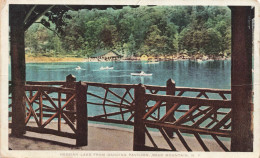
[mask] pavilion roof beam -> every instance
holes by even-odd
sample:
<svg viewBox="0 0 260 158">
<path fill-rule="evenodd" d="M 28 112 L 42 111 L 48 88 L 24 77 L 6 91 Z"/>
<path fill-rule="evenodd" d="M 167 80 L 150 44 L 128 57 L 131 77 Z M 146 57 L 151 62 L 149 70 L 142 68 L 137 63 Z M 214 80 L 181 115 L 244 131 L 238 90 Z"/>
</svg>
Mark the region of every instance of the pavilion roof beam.
<svg viewBox="0 0 260 158">
<path fill-rule="evenodd" d="M 34 10 L 35 9 L 37 5 L 33 5 L 35 6 L 32 6 L 28 13 L 27 12 L 26 16 L 24 20 L 24 23 L 26 23 L 26 22 L 31 15 Z"/>
<path fill-rule="evenodd" d="M 66 7 L 70 10 L 75 11 L 77 10 L 71 7 L 72 6 L 65 5 L 65 7 Z"/>
<path fill-rule="evenodd" d="M 55 5 L 51 5 L 53 6 L 46 6 L 46 9 L 39 13 L 35 16 L 30 19 L 27 19 L 30 21 L 26 22 L 25 21 L 24 30 L 26 30 L 36 21 L 46 13 L 52 9 Z"/>
</svg>

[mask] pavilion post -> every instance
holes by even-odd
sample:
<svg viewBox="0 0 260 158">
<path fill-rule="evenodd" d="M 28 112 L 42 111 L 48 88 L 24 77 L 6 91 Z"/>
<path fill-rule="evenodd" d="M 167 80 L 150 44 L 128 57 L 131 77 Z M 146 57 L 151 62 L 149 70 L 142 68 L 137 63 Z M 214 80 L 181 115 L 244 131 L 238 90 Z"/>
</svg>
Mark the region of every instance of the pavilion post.
<svg viewBox="0 0 260 158">
<path fill-rule="evenodd" d="M 231 147 L 231 151 L 253 151 L 253 134 L 252 103 L 251 105 L 252 99 L 252 36 L 251 7 L 238 6 L 236 7 L 231 7 L 232 19 L 231 18 L 232 26 L 232 54 L 231 58 L 232 62 L 231 73 L 231 89 L 232 93 L 231 98 L 233 103 L 232 112 L 232 124 Z"/>
<path fill-rule="evenodd" d="M 134 126 L 134 131 L 133 146 L 133 150 L 136 151 L 142 151 L 144 150 L 145 142 L 145 126 L 142 119 L 145 114 L 145 99 L 144 101 L 145 93 L 145 89 L 144 85 L 140 84 L 135 88 L 135 93 L 134 91 L 135 97 L 135 103 Z"/>
<path fill-rule="evenodd" d="M 24 33 L 24 21 L 25 15 L 24 6 L 20 5 L 10 5 L 10 10 L 9 8 L 10 14 L 9 18 L 10 30 L 10 45 L 11 53 L 10 51 L 11 59 L 11 69 L 12 91 L 12 132 L 11 130 L 12 135 L 16 136 L 20 136 L 24 134 L 25 132 L 25 120 L 26 116 L 25 103 L 23 98 L 25 91 L 24 92 L 25 80 L 25 56 Z"/>
<path fill-rule="evenodd" d="M 79 81 L 76 85 L 76 117 L 77 121 L 76 122 L 77 133 L 76 140 L 76 145 L 79 146 L 87 146 L 88 142 L 88 123 L 87 106 L 87 97 L 86 95 L 87 91 L 87 87 L 86 83 Z"/>
</svg>

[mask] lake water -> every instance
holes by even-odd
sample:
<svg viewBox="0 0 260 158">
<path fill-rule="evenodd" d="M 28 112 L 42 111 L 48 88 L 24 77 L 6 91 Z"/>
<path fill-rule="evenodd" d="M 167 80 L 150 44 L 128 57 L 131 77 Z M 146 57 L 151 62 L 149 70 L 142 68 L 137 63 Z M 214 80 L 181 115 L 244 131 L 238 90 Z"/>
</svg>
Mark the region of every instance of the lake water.
<svg viewBox="0 0 260 158">
<path fill-rule="evenodd" d="M 84 81 L 108 83 L 113 83 L 136 84 L 142 83 L 143 84 L 165 86 L 168 79 L 171 78 L 176 82 L 176 86 L 189 87 L 215 88 L 220 89 L 231 89 L 231 60 L 225 60 L 223 61 L 205 61 L 201 62 L 187 61 L 163 61 L 158 64 L 147 64 L 147 62 L 136 61 L 112 62 L 79 62 L 57 63 L 26 63 L 26 81 L 64 81 L 67 75 L 71 74 L 77 77 L 77 81 Z M 91 116 L 102 114 L 103 110 L 101 106 L 97 107 L 88 106 L 88 115 Z M 146 73 L 152 73 L 152 76 L 132 76 L 129 74 L 136 72 L 138 73 L 143 70 Z M 102 66 L 104 67 L 108 66 L 115 68 L 112 70 L 99 70 Z M 123 125 L 113 124 L 109 125 L 131 128 Z M 104 89 L 101 89 L 98 93 L 104 95 Z M 81 67 L 81 70 L 76 70 L 77 65 Z M 116 116 L 115 119 L 120 118 L 120 116 Z M 176 117 L 180 117 L 176 113 Z M 100 102 L 104 102 L 101 99 Z M 113 112 L 113 110 L 109 112 Z"/>
<path fill-rule="evenodd" d="M 136 61 L 112 62 L 80 62 L 58 63 L 26 63 L 26 81 L 60 81 L 65 80 L 66 76 L 70 74 L 75 75 L 78 81 L 89 81 L 93 82 L 114 83 L 136 84 L 140 83 L 144 84 L 165 86 L 168 79 L 171 78 L 176 82 L 176 86 L 197 87 L 227 89 L 231 88 L 231 60 L 226 60 L 222 61 L 205 61 L 201 62 L 187 61 L 163 61 L 158 64 L 146 64 L 147 62 Z M 139 72 L 143 71 L 146 73 L 152 73 L 152 76 L 132 76 L 129 74 L 135 72 Z M 114 67 L 114 70 L 100 70 L 101 66 L 106 67 L 104 66 Z M 79 70 L 74 69 L 78 66 L 82 68 Z"/>
</svg>

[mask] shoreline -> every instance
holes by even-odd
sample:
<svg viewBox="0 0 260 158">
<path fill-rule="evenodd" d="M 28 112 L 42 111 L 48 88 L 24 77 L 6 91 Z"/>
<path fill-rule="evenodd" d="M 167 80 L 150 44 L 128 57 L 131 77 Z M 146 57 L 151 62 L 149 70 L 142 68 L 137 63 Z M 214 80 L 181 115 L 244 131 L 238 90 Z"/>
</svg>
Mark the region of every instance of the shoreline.
<svg viewBox="0 0 260 158">
<path fill-rule="evenodd" d="M 149 62 L 149 60 L 143 60 L 129 59 L 127 60 L 123 59 L 119 60 L 101 61 L 91 59 L 91 60 L 86 58 L 66 57 L 38 57 L 26 56 L 25 60 L 27 64 L 28 63 L 53 63 L 70 62 L 105 62 L 118 61 L 122 62 L 127 61 L 132 61 L 132 62 L 136 61 L 140 61 Z M 177 58 L 170 60 L 158 60 L 161 61 L 187 61 L 187 60 L 200 62 L 203 61 L 213 61 L 226 60 L 230 60 L 230 58 L 225 58 L 213 60 L 214 59 L 206 60 L 201 60 L 183 59 L 175 59 Z"/>
<path fill-rule="evenodd" d="M 67 57 L 38 57 L 26 56 L 25 59 L 26 63 L 52 63 L 56 62 L 54 63 L 63 62 L 87 62 L 85 58 L 81 58 Z"/>
</svg>

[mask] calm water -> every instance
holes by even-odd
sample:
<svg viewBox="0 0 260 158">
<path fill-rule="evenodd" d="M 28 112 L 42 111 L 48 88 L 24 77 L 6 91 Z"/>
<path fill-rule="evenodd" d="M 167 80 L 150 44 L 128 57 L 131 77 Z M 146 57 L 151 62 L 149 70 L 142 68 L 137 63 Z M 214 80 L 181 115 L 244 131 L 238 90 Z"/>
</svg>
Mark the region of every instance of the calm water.
<svg viewBox="0 0 260 158">
<path fill-rule="evenodd" d="M 226 89 L 230 89 L 231 85 L 231 60 L 226 60 L 224 61 L 204 61 L 199 63 L 191 61 L 165 61 L 158 64 L 146 64 L 146 62 L 137 61 L 133 62 L 84 62 L 62 63 L 30 63 L 26 64 L 26 81 L 58 81 L 65 80 L 65 77 L 70 74 L 75 75 L 78 81 L 106 82 L 107 83 L 131 83 L 136 84 L 140 83 L 154 85 L 165 85 L 167 80 L 171 78 L 175 81 L 177 86 L 194 87 L 215 88 Z M 135 72 L 139 72 L 143 71 L 146 73 L 152 73 L 152 76 L 132 76 L 129 74 Z M 113 66 L 115 70 L 100 70 L 100 66 Z M 74 69 L 79 66 L 83 69 L 79 70 Z"/>
<path fill-rule="evenodd" d="M 165 61 L 158 64 L 146 64 L 146 62 L 137 61 L 131 62 L 96 62 L 52 63 L 26 63 L 26 81 L 64 81 L 67 75 L 71 74 L 77 77 L 77 81 L 85 81 L 109 83 L 142 84 L 156 85 L 165 86 L 168 79 L 171 78 L 175 81 L 177 86 L 192 87 L 214 88 L 223 89 L 231 89 L 231 63 L 230 59 L 225 61 L 204 61 L 199 63 L 191 61 Z M 88 106 L 88 115 L 92 116 L 104 113 L 102 107 L 92 106 Z M 131 76 L 130 73 L 138 72 L 143 71 L 146 73 L 152 73 L 152 76 Z M 101 66 L 105 67 L 107 66 L 115 68 L 112 70 L 100 70 Z M 95 92 L 101 96 L 105 93 L 103 89 L 99 90 Z M 131 128 L 123 125 L 113 124 L 110 125 Z M 101 100 L 97 101 L 93 99 L 93 102 L 104 102 Z M 78 66 L 82 68 L 79 70 L 74 69 Z M 176 113 L 176 117 L 180 117 L 181 115 Z M 114 109 L 108 110 L 108 112 L 113 112 Z M 115 119 L 120 119 L 120 116 L 116 116 Z M 116 98 L 110 98 L 113 100 Z"/>
</svg>

